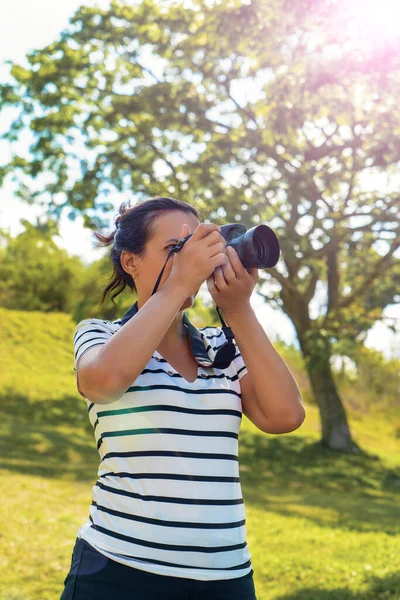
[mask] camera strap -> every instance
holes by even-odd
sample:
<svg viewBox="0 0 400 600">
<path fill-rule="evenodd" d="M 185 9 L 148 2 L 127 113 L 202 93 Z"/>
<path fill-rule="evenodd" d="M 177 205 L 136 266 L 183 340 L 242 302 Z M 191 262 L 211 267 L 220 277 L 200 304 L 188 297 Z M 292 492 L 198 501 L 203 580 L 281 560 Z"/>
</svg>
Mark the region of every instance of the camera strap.
<svg viewBox="0 0 400 600">
<path fill-rule="evenodd" d="M 210 365 L 219 369 L 226 369 L 230 365 L 236 354 L 236 348 L 234 342 L 234 336 L 231 328 L 227 326 L 221 314 L 218 305 L 216 309 L 221 322 L 223 332 L 227 341 L 218 348 L 215 354 L 214 362 Z M 178 242 L 170 251 L 166 261 L 159 275 L 153 290 L 152 295 L 156 293 L 164 271 L 168 261 L 173 253 L 179 252 L 183 246 L 185 242 L 190 236 L 188 236 Z"/>
</svg>

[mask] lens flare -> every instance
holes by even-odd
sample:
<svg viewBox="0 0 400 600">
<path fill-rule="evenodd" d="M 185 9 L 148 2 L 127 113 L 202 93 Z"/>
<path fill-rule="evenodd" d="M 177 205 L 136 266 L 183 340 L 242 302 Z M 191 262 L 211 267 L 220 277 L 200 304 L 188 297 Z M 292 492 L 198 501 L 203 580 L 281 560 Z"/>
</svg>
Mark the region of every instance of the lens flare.
<svg viewBox="0 0 400 600">
<path fill-rule="evenodd" d="M 348 5 L 354 18 L 352 27 L 354 35 L 363 39 L 369 39 L 371 42 L 381 44 L 386 41 L 393 40 L 397 37 L 400 41 L 400 0 L 350 0 Z"/>
</svg>

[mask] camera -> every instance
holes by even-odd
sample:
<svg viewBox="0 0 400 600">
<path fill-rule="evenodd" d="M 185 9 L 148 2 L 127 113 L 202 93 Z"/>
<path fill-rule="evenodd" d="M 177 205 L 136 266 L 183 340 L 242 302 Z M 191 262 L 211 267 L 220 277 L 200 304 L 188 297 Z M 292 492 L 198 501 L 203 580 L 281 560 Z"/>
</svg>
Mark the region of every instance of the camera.
<svg viewBox="0 0 400 600">
<path fill-rule="evenodd" d="M 259 225 L 252 228 L 247 231 L 244 225 L 234 223 L 230 223 L 222 226 L 220 233 L 224 238 L 228 245 L 233 247 L 237 253 L 242 263 L 245 268 L 270 268 L 276 265 L 279 259 L 280 251 L 279 241 L 277 237 L 271 228 L 264 224 Z M 179 242 L 180 248 L 194 234 L 189 234 Z"/>
</svg>

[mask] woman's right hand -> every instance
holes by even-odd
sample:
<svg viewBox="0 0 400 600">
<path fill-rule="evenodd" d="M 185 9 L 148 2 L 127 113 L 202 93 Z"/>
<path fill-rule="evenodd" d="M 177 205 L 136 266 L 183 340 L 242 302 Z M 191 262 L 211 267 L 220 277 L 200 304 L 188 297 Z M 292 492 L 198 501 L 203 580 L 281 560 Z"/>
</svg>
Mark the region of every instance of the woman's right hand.
<svg viewBox="0 0 400 600">
<path fill-rule="evenodd" d="M 209 277 L 217 267 L 227 263 L 229 260 L 225 250 L 227 243 L 223 236 L 221 235 L 219 226 L 211 223 L 200 223 L 195 230 L 192 235 L 184 244 L 180 251 L 172 255 L 170 259 L 173 262 L 171 271 L 167 282 L 184 288 L 188 296 L 196 294 L 202 283 Z M 191 232 L 188 224 L 183 224 L 179 240 L 187 237 Z"/>
</svg>

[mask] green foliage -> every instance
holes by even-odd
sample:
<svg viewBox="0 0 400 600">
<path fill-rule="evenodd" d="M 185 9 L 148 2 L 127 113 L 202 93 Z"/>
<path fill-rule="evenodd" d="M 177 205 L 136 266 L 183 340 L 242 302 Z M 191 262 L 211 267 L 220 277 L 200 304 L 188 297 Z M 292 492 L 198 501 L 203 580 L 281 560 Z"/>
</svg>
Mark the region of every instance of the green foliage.
<svg viewBox="0 0 400 600">
<path fill-rule="evenodd" d="M 323 367 L 329 359 L 332 354 L 332 347 L 326 330 L 322 328 L 320 329 L 313 328 L 313 329 L 308 330 L 304 336 L 304 344 L 306 363 L 310 370 L 318 369 Z"/>
<path fill-rule="evenodd" d="M 59 248 L 52 238 L 56 231 L 53 223 L 49 222 L 43 227 L 39 225 L 35 226 L 26 220 L 21 220 L 26 229 L 14 238 L 4 231 L 0 232 L 0 239 L 7 242 L 0 250 L 0 305 L 6 308 L 33 311 L 51 312 L 52 311 L 71 312 L 74 305 L 78 279 L 82 273 L 83 266 L 78 258 L 69 256 L 65 250 Z"/>
<path fill-rule="evenodd" d="M 198 328 L 207 327 L 205 326 L 221 327 L 221 322 L 220 320 L 214 304 L 211 300 L 205 302 L 198 297 L 200 296 L 196 296 L 192 307 L 184 310 L 192 323 Z"/>
<path fill-rule="evenodd" d="M 352 380 L 353 391 L 356 395 L 360 394 L 360 403 L 366 410 L 370 410 L 371 407 L 378 406 L 382 412 L 388 407 L 397 408 L 397 416 L 399 428 L 400 424 L 399 397 L 400 393 L 400 359 L 386 359 L 384 355 L 376 349 L 360 346 L 354 354 L 353 358 L 357 367 L 357 377 Z"/>
</svg>

